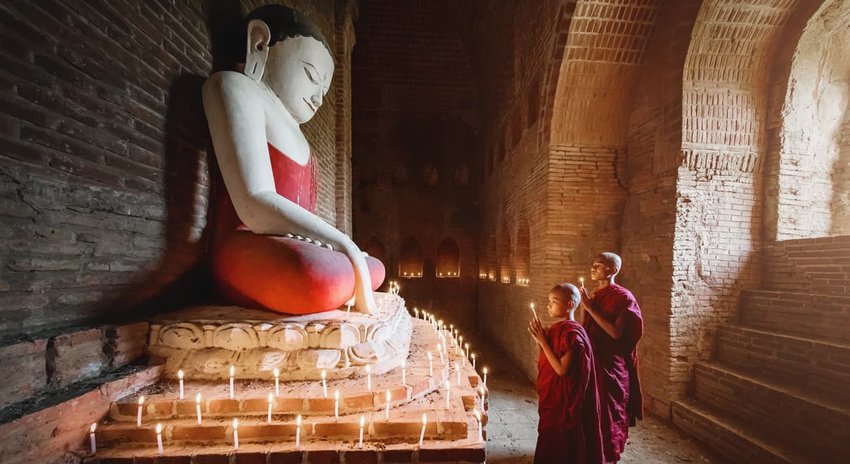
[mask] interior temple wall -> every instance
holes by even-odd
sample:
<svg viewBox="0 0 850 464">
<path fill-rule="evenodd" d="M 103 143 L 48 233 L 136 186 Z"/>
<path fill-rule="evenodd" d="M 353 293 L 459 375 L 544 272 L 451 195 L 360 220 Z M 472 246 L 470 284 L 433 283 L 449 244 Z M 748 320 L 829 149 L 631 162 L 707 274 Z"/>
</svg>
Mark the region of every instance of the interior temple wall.
<svg viewBox="0 0 850 464">
<path fill-rule="evenodd" d="M 95 319 L 132 317 L 140 304 L 156 310 L 167 309 L 169 302 L 185 302 L 208 294 L 209 287 L 200 276 L 204 251 L 213 159 L 200 100 L 200 84 L 211 71 L 229 66 L 244 49 L 242 34 L 235 31 L 247 11 L 265 2 L 160 2 L 47 0 L 38 2 L 4 2 L 0 7 L 3 68 L 0 72 L 0 97 L 5 111 L 0 116 L 0 285 L 0 334 L 25 335 L 47 327 L 81 324 Z M 340 107 L 336 95 L 347 83 L 332 86 L 323 109 L 305 128 L 320 167 L 319 214 L 330 223 L 337 223 L 337 190 L 349 190 L 351 181 L 337 174 L 337 165 L 348 161 L 337 153 L 337 134 L 350 120 L 336 117 Z M 333 47 L 337 45 L 335 1 L 285 1 L 316 21 Z M 336 63 L 342 69 L 350 63 Z"/>
</svg>

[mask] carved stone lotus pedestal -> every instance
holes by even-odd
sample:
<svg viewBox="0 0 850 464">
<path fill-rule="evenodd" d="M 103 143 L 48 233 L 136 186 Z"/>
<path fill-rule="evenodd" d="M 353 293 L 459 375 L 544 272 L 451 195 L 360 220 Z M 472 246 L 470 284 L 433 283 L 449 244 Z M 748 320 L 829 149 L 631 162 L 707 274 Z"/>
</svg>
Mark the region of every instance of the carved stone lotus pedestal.
<svg viewBox="0 0 850 464">
<path fill-rule="evenodd" d="M 373 375 L 380 375 L 400 365 L 407 357 L 411 340 L 411 318 L 400 296 L 383 293 L 375 293 L 378 310 L 370 315 L 343 309 L 310 315 L 292 316 L 231 306 L 202 306 L 189 308 L 165 315 L 151 322 L 149 352 L 152 357 L 164 359 L 163 377 L 176 378 L 178 370 L 182 370 L 187 379 L 200 380 L 228 379 L 230 375 L 230 366 L 234 366 L 236 379 L 270 379 L 275 368 L 279 369 L 280 380 L 319 380 L 324 369 L 329 379 L 365 376 L 365 366 L 370 364 Z"/>
</svg>

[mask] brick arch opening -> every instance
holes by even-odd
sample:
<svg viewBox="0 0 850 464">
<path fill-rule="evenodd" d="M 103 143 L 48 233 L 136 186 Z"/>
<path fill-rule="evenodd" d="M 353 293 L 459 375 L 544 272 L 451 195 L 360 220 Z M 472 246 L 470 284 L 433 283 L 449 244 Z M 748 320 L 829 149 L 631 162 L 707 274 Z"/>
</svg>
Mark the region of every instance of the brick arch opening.
<svg viewBox="0 0 850 464">
<path fill-rule="evenodd" d="M 794 51 L 789 78 L 781 114 L 782 124 L 778 157 L 778 169 L 773 173 L 777 178 L 768 180 L 775 186 L 775 196 L 766 200 L 776 203 L 767 206 L 773 210 L 771 217 L 777 240 L 819 237 L 850 234 L 850 23 L 850 3 L 838 0 L 825 2 L 808 22 Z"/>
<path fill-rule="evenodd" d="M 519 222 L 515 252 L 516 284 L 522 286 L 528 286 L 530 282 L 530 270 L 531 266 L 530 249 L 530 235 L 528 221 L 522 218 Z"/>
<path fill-rule="evenodd" d="M 400 251 L 399 272 L 399 276 L 403 278 L 421 278 L 423 271 L 423 258 L 421 246 L 417 240 L 413 237 L 409 237 L 402 242 Z"/>
<path fill-rule="evenodd" d="M 437 253 L 436 276 L 439 278 L 458 278 L 460 271 L 460 254 L 458 245 L 451 237 L 447 237 L 438 245 Z"/>
</svg>

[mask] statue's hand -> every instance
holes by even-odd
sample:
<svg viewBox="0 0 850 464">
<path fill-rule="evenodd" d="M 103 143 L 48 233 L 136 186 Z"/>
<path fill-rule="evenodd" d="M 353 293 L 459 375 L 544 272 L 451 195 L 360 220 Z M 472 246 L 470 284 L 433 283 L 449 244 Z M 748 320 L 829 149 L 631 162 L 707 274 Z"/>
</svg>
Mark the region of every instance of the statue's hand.
<svg viewBox="0 0 850 464">
<path fill-rule="evenodd" d="M 354 268 L 355 276 L 355 309 L 360 312 L 367 314 L 374 314 L 377 310 L 377 306 L 371 286 L 371 277 L 365 257 L 366 256 L 352 240 L 348 239 L 343 243 L 343 251 L 350 259 Z"/>
</svg>

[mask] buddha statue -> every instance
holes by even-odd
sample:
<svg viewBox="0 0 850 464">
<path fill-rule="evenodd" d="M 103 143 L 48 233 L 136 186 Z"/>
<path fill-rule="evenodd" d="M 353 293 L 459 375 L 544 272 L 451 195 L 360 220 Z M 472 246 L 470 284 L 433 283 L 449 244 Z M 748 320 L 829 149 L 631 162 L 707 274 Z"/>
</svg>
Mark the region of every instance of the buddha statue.
<svg viewBox="0 0 850 464">
<path fill-rule="evenodd" d="M 235 304 L 290 314 L 310 314 L 338 308 L 353 297 L 355 310 L 368 314 L 375 312 L 374 290 L 383 282 L 385 271 L 382 262 L 364 254 L 351 238 L 316 215 L 317 163 L 299 126 L 310 120 L 320 108 L 332 82 L 334 62 L 327 43 L 317 28 L 296 11 L 282 5 L 267 5 L 252 11 L 246 19 L 247 51 L 243 70 L 215 72 L 203 85 L 203 101 L 224 189 L 215 205 L 213 239 L 211 254 L 213 275 L 221 293 Z"/>
</svg>

